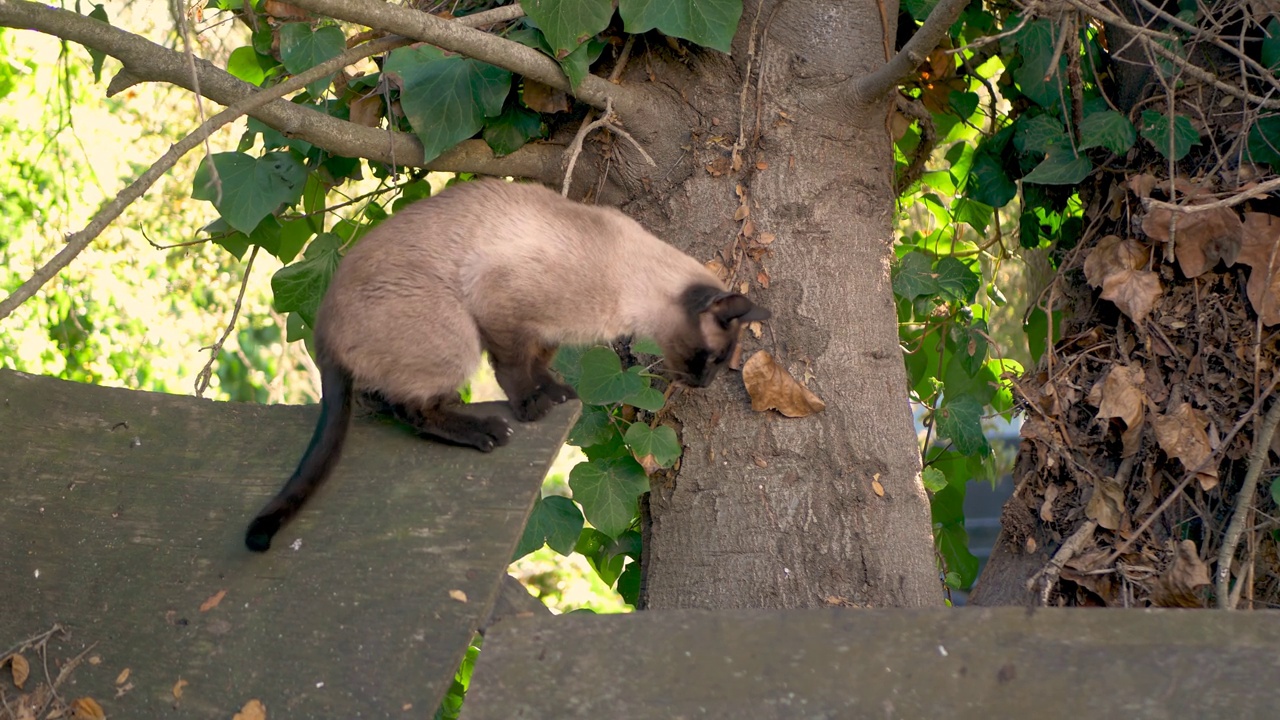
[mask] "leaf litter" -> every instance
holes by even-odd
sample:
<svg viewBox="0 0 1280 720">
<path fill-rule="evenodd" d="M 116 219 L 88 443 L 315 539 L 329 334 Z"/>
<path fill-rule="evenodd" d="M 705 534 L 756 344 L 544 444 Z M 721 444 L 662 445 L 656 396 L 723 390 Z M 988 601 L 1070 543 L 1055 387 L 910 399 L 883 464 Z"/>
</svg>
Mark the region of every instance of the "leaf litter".
<svg viewBox="0 0 1280 720">
<path fill-rule="evenodd" d="M 1055 559 L 1027 585 L 1049 575 L 1040 601 L 1056 605 L 1209 607 L 1213 570 L 1247 467 L 1254 429 L 1270 401 L 1256 403 L 1280 368 L 1280 301 L 1280 216 L 1219 206 L 1193 213 L 1176 213 L 1142 199 L 1169 199 L 1169 184 L 1143 174 L 1124 181 L 1116 193 L 1137 195 L 1128 202 L 1140 218 L 1119 220 L 1105 231 L 1096 226 L 1062 262 L 1057 291 L 1068 321 L 1056 346 L 1016 385 L 1024 414 L 1014 493 L 1002 520 L 1008 548 L 1042 549 Z M 1252 583 L 1244 597 L 1253 607 L 1280 607 L 1280 529 L 1269 474 L 1256 495 L 1252 536 L 1241 542 L 1231 569 L 1235 583 Z M 1176 182 L 1178 203 L 1208 203 L 1214 196 L 1190 180 Z M 1280 458 L 1279 441 L 1273 443 L 1271 463 Z"/>
</svg>

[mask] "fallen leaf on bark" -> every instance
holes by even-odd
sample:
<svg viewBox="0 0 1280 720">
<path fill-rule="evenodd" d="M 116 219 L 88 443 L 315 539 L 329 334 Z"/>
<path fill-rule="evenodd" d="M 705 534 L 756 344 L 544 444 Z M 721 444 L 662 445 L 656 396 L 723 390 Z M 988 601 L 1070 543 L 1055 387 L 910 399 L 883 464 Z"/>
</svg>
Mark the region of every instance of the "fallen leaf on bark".
<svg viewBox="0 0 1280 720">
<path fill-rule="evenodd" d="M 211 610 L 218 606 L 227 593 L 226 589 L 222 589 L 209 598 L 200 606 L 199 611 L 203 613 Z"/>
<path fill-rule="evenodd" d="M 83 697 L 74 701 L 71 706 L 72 712 L 72 717 L 76 720 L 105 720 L 105 713 L 99 704 L 92 697 Z"/>
<path fill-rule="evenodd" d="M 1162 290 L 1158 276 L 1155 272 L 1140 270 L 1128 270 L 1110 276 L 1103 282 L 1101 298 L 1110 301 L 1136 324 L 1141 324 L 1150 313 Z"/>
<path fill-rule="evenodd" d="M 185 686 L 189 684 L 187 680 L 179 678 L 172 687 L 171 691 L 175 700 L 180 700 L 183 695 Z"/>
<path fill-rule="evenodd" d="M 801 384 L 767 352 L 759 351 L 750 357 L 742 367 L 743 382 L 752 401 L 752 410 L 762 412 L 773 409 L 788 417 L 803 417 L 825 410 L 825 403 L 807 388 Z"/>
<path fill-rule="evenodd" d="M 1113 478 L 1099 478 L 1094 485 L 1094 491 L 1086 508 L 1086 516 L 1090 519 L 1096 521 L 1099 526 L 1111 530 L 1116 530 L 1120 527 L 1124 512 L 1124 491 Z"/>
<path fill-rule="evenodd" d="M 1210 572 L 1207 566 L 1199 557 L 1195 543 L 1187 538 L 1174 546 L 1174 557 L 1170 565 L 1157 579 L 1153 589 L 1152 600 L 1155 605 L 1163 607 L 1203 607 L 1203 601 L 1198 589 L 1211 584 Z"/>
<path fill-rule="evenodd" d="M 447 592 L 451 598 L 458 602 L 465 603 L 468 601 L 467 596 L 464 591 L 457 589 L 452 589 Z"/>
<path fill-rule="evenodd" d="M 536 112 L 552 114 L 566 112 L 570 109 L 570 104 L 566 93 L 539 82 L 527 79 L 522 83 L 522 97 L 525 105 Z"/>
<path fill-rule="evenodd" d="M 1210 423 L 1206 414 L 1184 401 L 1167 414 L 1155 416 L 1152 421 L 1157 442 L 1169 457 L 1178 459 L 1187 471 L 1191 471 L 1205 463 L 1205 467 L 1196 472 L 1196 478 L 1203 490 L 1210 490 L 1218 484 L 1217 468 L 1206 462 L 1212 454 L 1207 430 Z"/>
<path fill-rule="evenodd" d="M 884 497 L 885 493 L 884 486 L 879 482 L 878 475 L 873 477 L 872 484 L 872 488 L 876 495 L 880 497 Z"/>
<path fill-rule="evenodd" d="M 1055 484 L 1050 484 L 1046 489 L 1044 495 L 1044 499 L 1039 512 L 1040 519 L 1046 523 L 1052 523 L 1054 518 L 1052 506 L 1054 501 L 1060 492 L 1060 487 Z"/>
<path fill-rule="evenodd" d="M 1143 269 L 1148 265 L 1151 252 L 1149 246 L 1134 239 L 1123 239 L 1115 235 L 1108 235 L 1100 240 L 1087 257 L 1084 264 L 1084 270 L 1087 280 L 1092 287 L 1101 287 L 1106 279 L 1120 272 Z"/>
<path fill-rule="evenodd" d="M 383 98 L 375 92 L 351 101 L 349 105 L 349 118 L 352 123 L 367 127 L 379 127 L 383 104 Z"/>
<path fill-rule="evenodd" d="M 11 673 L 14 684 L 19 690 L 23 689 L 24 684 L 29 676 L 29 664 L 25 657 L 19 654 L 13 654 L 9 660 Z"/>
<path fill-rule="evenodd" d="M 233 720 L 266 720 L 266 710 L 264 705 L 257 699 L 252 699 L 243 706 L 240 712 L 236 713 Z"/>
<path fill-rule="evenodd" d="M 125 683 L 128 679 L 131 672 L 130 668 L 126 668 L 120 672 L 115 680 L 115 685 L 121 685 Z"/>
</svg>

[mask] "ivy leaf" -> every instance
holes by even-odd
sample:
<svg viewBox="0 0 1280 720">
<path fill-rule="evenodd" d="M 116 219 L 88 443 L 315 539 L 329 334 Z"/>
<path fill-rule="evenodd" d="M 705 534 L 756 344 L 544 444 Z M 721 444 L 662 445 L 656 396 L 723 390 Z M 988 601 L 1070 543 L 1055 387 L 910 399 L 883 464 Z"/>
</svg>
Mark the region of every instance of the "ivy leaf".
<svg viewBox="0 0 1280 720">
<path fill-rule="evenodd" d="M 954 257 L 948 256 L 939 260 L 935 272 L 935 276 L 940 292 L 954 300 L 967 303 L 972 302 L 981 283 L 979 276 L 962 261 Z"/>
<path fill-rule="evenodd" d="M 1158 111 L 1148 110 L 1142 113 L 1141 122 L 1141 135 L 1162 155 L 1175 161 L 1183 159 L 1190 151 L 1191 147 L 1201 142 L 1200 134 L 1185 115 L 1176 115 L 1171 126 L 1168 116 Z M 1170 135 L 1172 131 L 1173 156 L 1170 158 Z"/>
<path fill-rule="evenodd" d="M 552 367 L 566 383 L 577 388 L 580 384 L 582 369 L 581 359 L 590 347 L 573 345 L 563 345 L 558 350 L 552 362 Z"/>
<path fill-rule="evenodd" d="M 598 346 L 587 350 L 581 357 L 581 374 L 577 387 L 582 402 L 591 405 L 605 405 L 620 402 L 644 388 L 644 379 L 633 373 L 623 372 L 619 358 L 610 348 Z"/>
<path fill-rule="evenodd" d="M 584 526 L 584 517 L 577 505 L 571 500 L 561 496 L 552 495 L 540 499 L 535 505 L 513 556 L 513 561 L 541 548 L 544 543 L 561 555 L 568 555 L 572 553 Z"/>
<path fill-rule="evenodd" d="M 979 561 L 968 549 L 969 540 L 967 532 L 962 524 L 947 526 L 939 530 L 937 534 L 938 548 L 949 574 L 954 573 L 958 575 L 957 587 L 961 589 L 970 587 L 977 578 L 979 567 Z"/>
<path fill-rule="evenodd" d="M 1004 207 L 1017 193 L 1017 186 L 1008 176 L 997 153 L 980 145 L 974 154 L 967 181 L 965 196 L 993 207 Z"/>
<path fill-rule="evenodd" d="M 1264 66 L 1270 69 L 1275 73 L 1280 74 L 1280 18 L 1273 16 L 1267 24 L 1265 30 L 1265 35 L 1262 41 L 1261 52 L 1261 61 Z"/>
<path fill-rule="evenodd" d="M 570 81 L 571 87 L 576 89 L 589 72 L 590 65 L 598 59 L 607 44 L 593 37 L 580 46 L 561 61 L 561 67 Z"/>
<path fill-rule="evenodd" d="M 1124 114 L 1109 109 L 1086 115 L 1081 123 L 1080 130 L 1081 139 L 1080 150 L 1096 147 L 1104 147 L 1117 155 L 1122 155 L 1130 149 L 1136 140 L 1136 131 L 1133 125 Z"/>
<path fill-rule="evenodd" d="M 389 56 L 384 71 L 398 75 L 402 80 L 401 106 L 413 129 L 424 145 L 424 161 L 432 160 L 445 150 L 474 135 L 483 128 L 485 118 L 499 115 L 510 88 L 511 72 L 487 64 L 456 56 L 447 57 L 430 46 L 396 49 Z"/>
<path fill-rule="evenodd" d="M 633 340 L 631 344 L 631 350 L 635 353 L 646 354 L 658 356 L 664 355 L 662 349 L 653 338 L 642 336 Z"/>
<path fill-rule="evenodd" d="M 942 471 L 934 467 L 925 467 L 922 473 L 922 479 L 924 486 L 929 492 L 934 493 L 938 492 L 947 486 L 947 479 Z"/>
<path fill-rule="evenodd" d="M 330 25 L 313 30 L 308 22 L 294 22 L 281 25 L 279 29 L 279 49 L 281 58 L 286 70 L 292 75 L 296 75 L 339 55 L 345 50 L 345 36 L 338 27 Z M 308 84 L 307 91 L 312 97 L 319 97 L 329 85 L 333 75 Z"/>
<path fill-rule="evenodd" d="M 625 602 L 633 606 L 638 604 L 639 593 L 642 576 L 640 562 L 630 562 L 617 579 L 616 590 Z"/>
<path fill-rule="evenodd" d="M 253 85 L 260 85 L 265 79 L 265 70 L 259 61 L 260 55 L 250 46 L 242 46 L 232 51 L 228 59 L 226 70 L 237 78 Z"/>
<path fill-rule="evenodd" d="M 299 199 L 307 175 L 305 167 L 289 153 L 273 152 L 256 159 L 239 152 L 225 152 L 206 157 L 196 172 L 192 194 L 193 198 L 212 202 L 231 227 L 245 234 L 251 233 L 263 218 L 270 214 L 280 205 L 295 202 Z M 209 168 L 210 159 L 217 172 L 217 184 Z M 221 190 L 220 202 L 218 196 L 219 186 Z"/>
<path fill-rule="evenodd" d="M 551 54 L 558 60 L 563 61 L 567 56 L 590 38 L 604 30 L 613 16 L 613 0 L 526 0 L 522 5 L 528 15 L 542 32 L 552 50 Z"/>
<path fill-rule="evenodd" d="M 652 412 L 656 412 L 662 409 L 665 404 L 665 397 L 663 393 L 651 387 L 649 378 L 645 374 L 644 367 L 631 367 L 627 372 L 639 377 L 642 384 L 640 388 L 625 397 L 619 402 Z"/>
<path fill-rule="evenodd" d="M 948 397 L 935 416 L 938 433 L 940 437 L 951 439 L 959 452 L 968 455 L 989 453 L 990 449 L 981 427 L 981 418 L 982 406 L 971 396 L 964 395 L 957 397 Z"/>
<path fill-rule="evenodd" d="M 1036 183 L 1050 185 L 1076 185 L 1085 179 L 1093 169 L 1093 163 L 1085 154 L 1075 155 L 1066 147 L 1049 153 L 1044 160 L 1023 177 L 1023 183 Z"/>
<path fill-rule="evenodd" d="M 653 429 L 641 422 L 635 422 L 628 429 L 624 436 L 625 442 L 632 450 L 636 457 L 652 456 L 655 463 L 660 467 L 670 467 L 682 453 L 682 448 L 673 428 L 662 424 Z"/>
<path fill-rule="evenodd" d="M 308 246 L 303 260 L 284 267 L 275 273 L 271 282 L 274 298 L 273 305 L 278 312 L 296 312 L 308 326 L 314 327 L 316 313 L 339 262 L 341 239 L 333 233 L 322 233 Z"/>
<path fill-rule="evenodd" d="M 611 537 L 616 537 L 625 531 L 637 514 L 637 498 L 649 489 L 648 479 L 642 467 L 631 456 L 580 463 L 570 472 L 569 484 L 577 501 L 581 504 L 586 517 L 596 529 Z"/>
<path fill-rule="evenodd" d="M 1280 115 L 1269 115 L 1260 118 L 1253 124 L 1248 135 L 1247 146 L 1249 158 L 1255 162 L 1263 162 L 1271 165 L 1273 169 L 1280 168 Z"/>
<path fill-rule="evenodd" d="M 980 101 L 980 97 L 977 93 L 965 91 L 966 92 L 953 91 L 948 94 L 948 102 L 960 118 L 966 119 L 972 116 L 976 110 Z"/>
<path fill-rule="evenodd" d="M 619 9 L 626 32 L 637 35 L 656 28 L 666 35 L 686 39 L 698 45 L 728 53 L 742 12 L 742 0 L 620 0 Z"/>
<path fill-rule="evenodd" d="M 1026 152 L 1041 153 L 1048 153 L 1057 148 L 1069 145 L 1066 134 L 1061 121 L 1046 114 L 1040 114 L 1018 120 L 1015 136 L 1015 146 Z"/>
<path fill-rule="evenodd" d="M 595 406 L 585 406 L 579 418 L 568 437 L 568 443 L 580 447 L 587 447 L 607 442 L 617 431 L 612 422 L 612 413 L 606 408 Z"/>
<path fill-rule="evenodd" d="M 892 283 L 893 291 L 900 297 L 910 300 L 920 297 L 936 295 L 941 289 L 933 272 L 931 259 L 924 253 L 917 251 L 912 251 L 901 258 L 893 274 Z"/>
<path fill-rule="evenodd" d="M 943 372 L 944 394 L 951 402 L 965 396 L 971 398 L 980 406 L 987 405 L 996 393 L 997 379 L 990 369 L 985 364 L 979 365 L 977 372 L 971 374 L 967 371 L 964 358 L 957 354 L 952 354 Z"/>
<path fill-rule="evenodd" d="M 542 124 L 540 115 L 518 104 L 513 104 L 500 115 L 486 122 L 483 137 L 496 156 L 501 157 L 516 151 L 531 139 L 542 136 Z"/>
</svg>

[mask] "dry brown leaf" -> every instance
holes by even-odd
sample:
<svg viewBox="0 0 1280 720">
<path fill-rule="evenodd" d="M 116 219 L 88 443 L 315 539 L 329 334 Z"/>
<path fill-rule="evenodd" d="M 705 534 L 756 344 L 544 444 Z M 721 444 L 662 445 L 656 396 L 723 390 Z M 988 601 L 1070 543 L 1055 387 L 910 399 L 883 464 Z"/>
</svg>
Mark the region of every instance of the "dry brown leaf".
<svg viewBox="0 0 1280 720">
<path fill-rule="evenodd" d="M 763 161 L 756 162 L 756 169 L 762 171 L 767 170 L 769 166 L 767 162 Z"/>
<path fill-rule="evenodd" d="M 762 232 L 756 240 L 757 243 L 761 245 L 768 245 L 776 240 L 776 234 L 768 232 Z"/>
<path fill-rule="evenodd" d="M 1157 578 L 1153 588 L 1152 600 L 1155 605 L 1163 607 L 1203 607 L 1203 601 L 1198 589 L 1212 584 L 1208 566 L 1200 559 L 1195 543 L 1187 538 L 1174 546 L 1174 557 L 1168 568 Z"/>
<path fill-rule="evenodd" d="M 1141 324 L 1151 312 L 1155 302 L 1161 296 L 1162 288 L 1158 276 L 1155 272 L 1142 270 L 1128 270 L 1110 276 L 1103 282 L 1101 298 L 1110 301 L 1136 324 Z"/>
<path fill-rule="evenodd" d="M 203 613 L 211 610 L 218 606 L 227 593 L 226 589 L 222 589 L 209 598 L 200 606 L 199 611 Z"/>
<path fill-rule="evenodd" d="M 1087 280 L 1092 287 L 1101 287 L 1107 278 L 1124 271 L 1144 269 L 1150 261 L 1150 246 L 1133 239 L 1123 239 L 1115 235 L 1109 235 L 1099 240 L 1084 262 L 1084 270 Z"/>
<path fill-rule="evenodd" d="M 375 92 L 365 96 L 357 98 L 349 103 L 349 118 L 352 123 L 367 127 L 379 127 L 383 104 L 383 98 Z"/>
<path fill-rule="evenodd" d="M 571 106 L 566 93 L 539 82 L 525 78 L 523 82 L 522 98 L 527 107 L 541 113 L 555 113 L 568 112 Z"/>
<path fill-rule="evenodd" d="M 308 12 L 304 9 L 292 4 L 286 3 L 279 0 L 264 0 L 262 7 L 266 14 L 276 18 L 304 18 L 308 16 Z"/>
<path fill-rule="evenodd" d="M 1098 418 L 1118 418 L 1124 421 L 1127 427 L 1138 427 L 1142 422 L 1144 411 L 1144 396 L 1141 387 L 1145 380 L 1145 374 L 1142 368 L 1136 365 L 1115 365 L 1090 394 L 1090 401 L 1097 397 Z"/>
<path fill-rule="evenodd" d="M 661 465 L 657 463 L 655 458 L 651 453 L 642 457 L 634 457 L 648 475 L 651 475 L 661 468 Z"/>
<path fill-rule="evenodd" d="M 29 664 L 25 657 L 20 654 L 14 653 L 10 659 L 10 668 L 14 684 L 19 690 L 23 689 L 24 684 L 29 676 Z"/>
<path fill-rule="evenodd" d="M 236 713 L 233 720 L 266 720 L 267 715 L 265 706 L 258 699 L 252 699 L 243 706 L 240 712 Z"/>
<path fill-rule="evenodd" d="M 456 601 L 463 603 L 468 603 L 468 598 L 464 591 L 457 589 L 452 589 L 448 591 L 449 597 Z"/>
<path fill-rule="evenodd" d="M 1040 519 L 1046 523 L 1052 523 L 1054 519 L 1052 506 L 1054 501 L 1060 492 L 1060 487 L 1056 484 L 1049 484 L 1044 493 L 1044 499 L 1039 512 Z"/>
<path fill-rule="evenodd" d="M 1280 255 L 1280 217 L 1262 213 L 1245 213 L 1242 249 L 1237 261 L 1252 267 L 1246 291 L 1250 302 L 1265 326 L 1280 324 Z"/>
<path fill-rule="evenodd" d="M 115 685 L 121 685 L 125 683 L 128 679 L 131 673 L 130 668 L 125 668 L 120 672 L 115 680 Z"/>
<path fill-rule="evenodd" d="M 749 239 L 753 237 L 755 233 L 755 223 L 749 219 L 743 224 L 742 231 L 743 236 Z"/>
<path fill-rule="evenodd" d="M 762 412 L 773 409 L 788 417 L 803 417 L 825 410 L 825 403 L 807 388 L 801 384 L 766 351 L 758 351 L 747 360 L 742 369 L 743 382 L 752 401 L 752 410 Z"/>
<path fill-rule="evenodd" d="M 749 216 L 750 210 L 746 202 L 742 202 L 737 208 L 733 217 L 734 221 L 741 221 Z"/>
<path fill-rule="evenodd" d="M 884 497 L 885 493 L 884 487 L 880 482 L 877 475 L 873 477 L 872 484 L 872 488 L 876 495 L 880 497 Z"/>
<path fill-rule="evenodd" d="M 1086 516 L 1090 519 L 1096 521 L 1099 526 L 1111 530 L 1116 530 L 1120 527 L 1124 512 L 1124 491 L 1113 478 L 1099 478 L 1094 485 L 1094 491 L 1086 508 Z"/>
<path fill-rule="evenodd" d="M 1210 271 L 1221 259 L 1229 266 L 1235 263 L 1241 249 L 1243 225 L 1235 211 L 1229 208 L 1219 207 L 1210 210 L 1186 213 L 1176 212 L 1164 207 L 1154 207 L 1148 213 L 1142 223 L 1143 231 L 1154 241 L 1169 242 L 1172 237 L 1176 237 L 1175 252 L 1180 268 L 1187 277 L 1196 277 Z"/>
<path fill-rule="evenodd" d="M 171 691 L 175 700 L 180 700 L 182 697 L 184 692 L 184 688 L 189 684 L 187 680 L 179 678 L 173 685 Z"/>
<path fill-rule="evenodd" d="M 1188 472 L 1198 467 L 1209 459 L 1212 453 L 1208 433 L 1209 419 L 1205 413 L 1183 401 L 1169 413 L 1153 417 L 1152 423 L 1158 444 L 1169 457 L 1178 459 Z M 1203 490 L 1210 490 L 1218 484 L 1217 468 L 1210 463 L 1206 463 L 1205 467 L 1196 473 L 1196 478 Z"/>
<path fill-rule="evenodd" d="M 760 270 L 757 275 L 757 281 L 762 288 L 768 289 L 770 285 L 770 277 L 766 270 Z"/>
<path fill-rule="evenodd" d="M 105 720 L 105 713 L 97 701 L 90 697 L 83 697 L 76 700 L 71 704 L 72 712 L 72 717 L 76 720 Z"/>
<path fill-rule="evenodd" d="M 1133 176 L 1128 179 L 1128 187 L 1135 195 L 1141 198 L 1147 198 L 1158 183 L 1157 178 L 1150 174 L 1141 174 Z"/>
</svg>

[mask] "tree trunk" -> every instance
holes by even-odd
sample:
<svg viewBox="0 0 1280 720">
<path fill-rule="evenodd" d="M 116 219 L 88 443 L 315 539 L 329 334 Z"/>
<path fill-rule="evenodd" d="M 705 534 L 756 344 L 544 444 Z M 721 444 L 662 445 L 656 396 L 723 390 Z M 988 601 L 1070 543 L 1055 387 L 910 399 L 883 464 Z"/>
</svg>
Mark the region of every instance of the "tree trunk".
<svg viewBox="0 0 1280 720">
<path fill-rule="evenodd" d="M 688 86 L 679 89 L 693 129 L 678 166 L 685 176 L 627 208 L 655 232 L 703 259 L 716 258 L 728 268 L 735 290 L 743 283 L 774 314 L 760 339 L 747 338 L 744 356 L 766 351 L 826 402 L 825 412 L 792 420 L 773 412 L 753 413 L 741 382 L 721 382 L 706 391 L 683 393 L 672 402 L 671 416 L 683 430 L 684 455 L 677 475 L 652 481 L 642 604 L 650 608 L 808 607 L 828 605 L 921 606 L 941 603 L 941 587 L 933 555 L 928 502 L 919 479 L 919 453 L 909 409 L 889 278 L 893 232 L 892 147 L 886 128 L 887 98 L 859 101 L 852 96 L 853 81 L 885 62 L 885 37 L 894 37 L 873 4 L 843 3 L 829 6 L 768 1 L 747 4 L 731 58 L 708 52 L 696 56 Z M 741 126 L 744 147 L 736 164 L 731 150 Z"/>
</svg>

